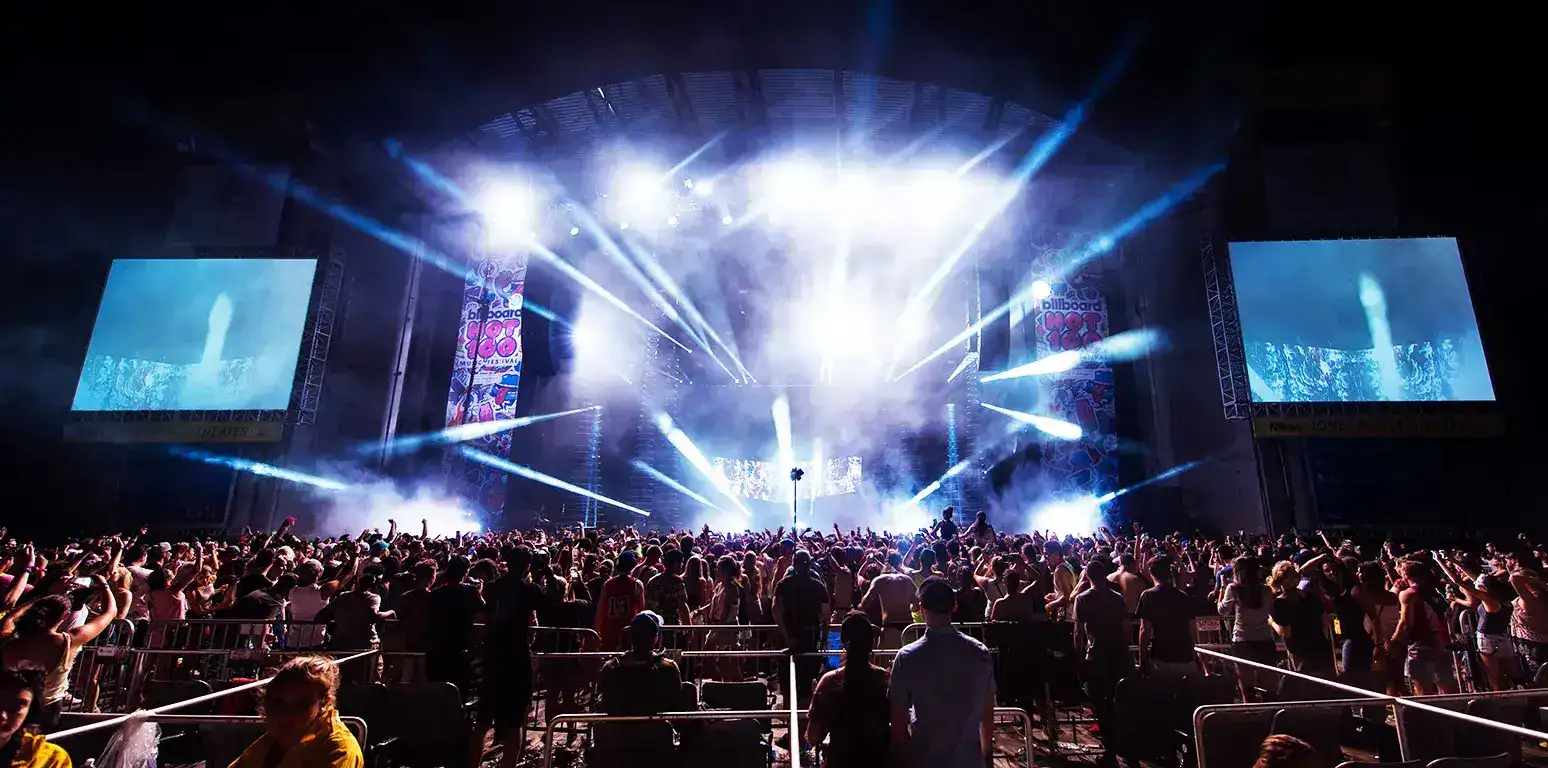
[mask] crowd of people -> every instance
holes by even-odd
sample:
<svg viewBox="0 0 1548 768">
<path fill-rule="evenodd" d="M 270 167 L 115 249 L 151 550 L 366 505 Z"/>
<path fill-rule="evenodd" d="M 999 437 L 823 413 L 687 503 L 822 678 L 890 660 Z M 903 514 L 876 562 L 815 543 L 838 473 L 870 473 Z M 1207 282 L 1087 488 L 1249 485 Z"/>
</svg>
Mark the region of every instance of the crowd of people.
<svg viewBox="0 0 1548 768">
<path fill-rule="evenodd" d="M 419 669 L 391 671 L 451 683 L 476 703 L 478 745 L 494 729 L 510 766 L 519 758 L 534 697 L 534 669 L 544 673 L 549 716 L 580 706 L 564 689 L 565 667 L 537 669 L 532 654 L 546 649 L 533 627 L 594 629 L 600 651 L 621 651 L 597 671 L 594 709 L 613 715 L 674 711 L 684 675 L 667 650 L 789 650 L 796 668 L 795 690 L 774 679 L 781 695 L 811 709 L 799 739 L 835 766 L 899 763 L 934 766 L 981 765 L 993 749 L 993 707 L 1009 697 L 1007 663 L 953 624 L 987 622 L 1068 642 L 1100 735 L 1110 729 L 1114 690 L 1130 674 L 1177 677 L 1197 673 L 1198 616 L 1219 616 L 1233 657 L 1270 665 L 1281 663 L 1300 673 L 1341 679 L 1396 695 L 1457 691 L 1459 668 L 1475 691 L 1537 684 L 1548 656 L 1548 598 L 1543 553 L 1523 538 L 1464 551 L 1408 550 L 1399 542 L 1334 541 L 1323 533 L 1215 537 L 1102 529 L 1086 535 L 997 531 L 982 514 L 962 525 L 949 506 L 929 528 L 905 533 L 864 529 L 741 531 L 554 528 L 436 537 L 389 528 L 327 538 L 303 536 L 289 519 L 275 532 L 157 544 L 141 532 L 57 542 L 5 542 L 0 564 L 0 757 L 53 768 L 62 754 L 31 733 L 51 731 L 73 698 L 66 684 L 78 651 L 122 619 L 131 622 L 138 647 L 180 647 L 176 629 L 191 619 L 224 617 L 259 627 L 255 640 L 295 651 L 400 650 Z M 320 656 L 292 660 L 269 687 L 264 710 L 270 733 L 237 763 L 262 768 L 304 742 L 322 758 L 284 765 L 346 765 L 360 756 L 330 705 L 343 670 Z M 1236 675 L 1243 700 L 1261 698 L 1272 674 L 1242 663 Z M 732 661 L 708 670 L 718 680 L 757 674 Z M 844 656 L 835 669 L 823 659 L 834 631 Z M 874 662 L 882 651 L 897 651 L 889 669 Z M 925 624 L 917 641 L 903 630 Z"/>
</svg>

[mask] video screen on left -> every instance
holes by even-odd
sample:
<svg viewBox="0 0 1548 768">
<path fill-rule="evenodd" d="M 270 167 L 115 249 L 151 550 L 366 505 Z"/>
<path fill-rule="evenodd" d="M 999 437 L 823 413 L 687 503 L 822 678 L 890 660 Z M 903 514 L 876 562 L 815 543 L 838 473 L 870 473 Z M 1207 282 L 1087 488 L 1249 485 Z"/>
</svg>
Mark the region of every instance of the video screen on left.
<svg viewBox="0 0 1548 768">
<path fill-rule="evenodd" d="M 315 259 L 120 259 L 113 262 L 72 404 L 72 411 L 282 410 L 288 408 L 317 266 Z"/>
</svg>

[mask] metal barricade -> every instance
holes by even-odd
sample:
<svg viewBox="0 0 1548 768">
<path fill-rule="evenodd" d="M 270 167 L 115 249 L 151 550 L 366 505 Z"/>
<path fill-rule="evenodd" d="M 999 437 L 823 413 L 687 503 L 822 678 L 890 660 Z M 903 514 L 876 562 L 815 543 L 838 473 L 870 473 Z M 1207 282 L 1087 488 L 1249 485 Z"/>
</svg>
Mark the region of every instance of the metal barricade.
<svg viewBox="0 0 1548 768">
<path fill-rule="evenodd" d="M 321 655 L 335 657 L 357 656 L 369 652 L 357 650 L 330 651 L 219 650 L 118 649 L 112 655 L 113 666 L 103 672 L 111 672 L 116 686 L 110 690 L 103 686 L 105 693 L 91 710 L 83 706 L 65 711 L 89 711 L 113 713 L 131 712 L 140 705 L 143 685 L 149 680 L 184 680 L 197 679 L 212 683 L 226 682 L 236 677 L 257 677 L 265 670 L 283 665 L 289 659 L 305 655 Z M 381 680 L 383 661 L 402 659 L 422 661 L 423 653 L 370 651 L 370 658 L 345 668 L 345 674 L 361 682 L 377 682 Z"/>
<path fill-rule="evenodd" d="M 262 729 L 264 725 L 264 718 L 259 716 L 185 715 L 165 714 L 149 714 L 144 717 L 144 721 L 169 726 L 241 726 Z M 56 735 L 48 735 L 50 743 L 67 742 L 62 745 L 70 755 L 73 763 L 79 765 L 85 764 L 87 760 L 101 757 L 95 752 L 88 754 L 76 754 L 76 750 L 71 749 L 71 742 L 85 744 L 78 737 L 84 732 L 72 727 Z M 347 727 L 363 749 L 370 744 L 368 727 L 365 721 L 357 716 L 340 717 L 340 721 Z M 116 719 L 118 715 L 95 713 L 72 713 L 66 717 L 72 720 L 102 721 Z"/>
<path fill-rule="evenodd" d="M 545 727 L 542 764 L 543 768 L 552 768 L 555 730 L 558 726 L 570 724 L 614 723 L 667 723 L 681 721 L 769 720 L 790 722 L 792 715 L 798 717 L 807 716 L 809 710 L 728 710 L 706 711 L 669 712 L 646 716 L 613 716 L 602 714 L 565 714 L 552 719 Z M 1025 710 L 1014 708 L 996 708 L 994 712 L 996 723 L 1006 720 L 1020 723 L 1024 745 L 1022 756 L 1029 768 L 1033 766 L 1032 731 L 1032 720 Z M 792 722 L 792 730 L 797 726 Z"/>
<path fill-rule="evenodd" d="M 326 623 L 311 621 L 257 621 L 250 619 L 228 619 L 202 618 L 200 619 L 150 621 L 146 634 L 144 648 L 160 650 L 265 650 L 271 648 L 300 651 L 321 649 L 328 641 Z"/>
<path fill-rule="evenodd" d="M 661 627 L 663 647 L 684 650 L 777 650 L 784 645 L 778 626 L 773 624 L 747 625 L 665 625 Z M 829 629 L 836 631 L 837 627 L 825 627 L 822 634 L 825 638 Z"/>
<path fill-rule="evenodd" d="M 123 618 L 112 622 L 106 630 L 77 651 L 68 673 L 64 711 L 89 711 L 106 707 L 121 707 L 120 696 L 127 691 L 128 675 L 133 663 L 132 650 L 135 628 L 133 623 Z"/>
<path fill-rule="evenodd" d="M 780 672 L 791 657 L 814 659 L 824 662 L 819 668 L 819 674 L 837 667 L 843 651 L 831 650 L 793 655 L 783 650 L 695 651 L 666 650 L 664 655 L 679 666 L 683 682 L 698 684 L 708 681 L 729 682 L 761 680 L 769 684 L 770 693 L 779 690 L 785 685 Z M 532 654 L 538 669 L 561 662 L 571 662 L 592 671 L 579 681 L 574 693 L 576 701 L 593 702 L 597 700 L 598 673 L 607 660 L 624 656 L 623 651 L 603 652 L 568 652 Z M 872 655 L 872 661 L 888 668 L 898 654 L 898 650 L 876 650 Z M 535 724 L 545 723 L 547 713 L 535 708 L 531 713 Z M 990 649 L 991 659 L 997 671 L 999 664 L 999 651 Z"/>
<path fill-rule="evenodd" d="M 1513 734 L 1539 742 L 1548 740 L 1547 733 L 1439 707 L 1438 703 L 1467 702 L 1477 700 L 1540 699 L 1548 697 L 1548 692 L 1541 690 L 1508 691 L 1495 693 L 1464 693 L 1436 696 L 1396 697 L 1297 672 L 1262 664 L 1203 647 L 1196 647 L 1197 653 L 1235 664 L 1248 666 L 1299 679 L 1352 695 L 1348 698 L 1305 701 L 1292 701 L 1202 706 L 1193 714 L 1194 746 L 1198 761 L 1198 768 L 1211 768 L 1205 764 L 1205 717 L 1218 712 L 1230 712 L 1242 714 L 1289 709 L 1348 708 L 1376 706 L 1411 709 Z M 1405 717 L 1395 711 L 1395 728 L 1401 760 L 1410 760 L 1413 753 Z"/>
<path fill-rule="evenodd" d="M 110 715 L 94 722 L 49 734 L 50 740 L 58 740 L 118 726 L 137 716 L 141 717 L 162 714 L 260 688 L 268 684 L 273 678 L 269 677 L 256 681 L 165 705 L 131 714 Z M 352 661 L 369 659 L 379 652 L 373 650 L 356 653 L 334 660 L 336 664 L 342 666 Z"/>
<path fill-rule="evenodd" d="M 994 622 L 965 622 L 961 623 L 953 623 L 952 626 L 962 633 L 988 645 L 987 635 L 989 627 L 993 626 Z M 906 645 L 922 638 L 927 628 L 927 624 L 919 623 L 914 623 L 907 626 L 902 632 L 901 644 Z"/>
</svg>

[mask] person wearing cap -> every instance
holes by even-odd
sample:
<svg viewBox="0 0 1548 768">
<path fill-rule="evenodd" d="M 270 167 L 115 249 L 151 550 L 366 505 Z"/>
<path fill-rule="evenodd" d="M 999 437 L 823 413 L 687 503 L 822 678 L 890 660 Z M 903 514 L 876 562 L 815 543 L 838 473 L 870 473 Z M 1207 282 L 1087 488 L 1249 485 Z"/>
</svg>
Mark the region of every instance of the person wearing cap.
<svg viewBox="0 0 1548 768">
<path fill-rule="evenodd" d="M 615 716 L 644 716 L 681 709 L 681 674 L 677 665 L 656 650 L 663 618 L 651 611 L 639 611 L 628 623 L 624 632 L 627 647 L 622 656 L 609 660 L 602 668 L 598 682 L 601 712 Z M 671 726 L 664 723 L 643 723 L 639 724 L 617 724 L 597 729 L 596 754 L 588 754 L 588 761 L 601 765 L 664 765 L 672 762 L 674 749 Z"/>
<path fill-rule="evenodd" d="M 976 768 L 990 763 L 993 753 L 993 712 L 996 690 L 991 654 L 982 643 L 957 631 L 950 622 L 956 602 L 955 591 L 946 579 L 931 576 L 920 585 L 919 598 L 927 624 L 925 636 L 900 650 L 894 662 L 888 689 L 890 706 L 891 753 L 905 759 L 910 765 L 955 768 Z"/>
<path fill-rule="evenodd" d="M 624 634 L 626 649 L 622 655 L 609 661 L 603 666 L 599 683 L 602 710 L 609 715 L 638 716 L 673 710 L 680 691 L 681 675 L 677 665 L 657 650 L 663 618 L 654 611 L 639 611 L 627 624 Z"/>
<path fill-rule="evenodd" d="M 793 554 L 791 573 L 780 581 L 775 590 L 773 605 L 774 618 L 787 642 L 787 647 L 792 654 L 814 654 L 819 650 L 822 630 L 829 614 L 830 599 L 826 586 L 813 571 L 811 554 L 802 548 Z M 821 659 L 811 656 L 800 656 L 795 659 L 797 679 L 797 701 L 805 701 L 820 669 Z"/>
<path fill-rule="evenodd" d="M 842 668 L 826 673 L 819 681 L 812 697 L 810 717 L 804 733 L 806 745 L 817 746 L 828 740 L 824 764 L 833 768 L 845 768 L 849 766 L 883 766 L 889 764 L 890 714 L 887 695 L 888 672 L 870 661 L 879 631 L 863 613 L 851 613 L 844 618 L 840 627 L 840 641 L 844 651 Z"/>
<path fill-rule="evenodd" d="M 599 592 L 596 609 L 596 629 L 600 639 L 600 650 L 611 651 L 620 649 L 623 641 L 623 631 L 637 614 L 645 609 L 644 585 L 630 574 L 638 564 L 638 555 L 632 550 L 626 549 L 618 554 L 613 576 L 604 582 Z"/>
</svg>

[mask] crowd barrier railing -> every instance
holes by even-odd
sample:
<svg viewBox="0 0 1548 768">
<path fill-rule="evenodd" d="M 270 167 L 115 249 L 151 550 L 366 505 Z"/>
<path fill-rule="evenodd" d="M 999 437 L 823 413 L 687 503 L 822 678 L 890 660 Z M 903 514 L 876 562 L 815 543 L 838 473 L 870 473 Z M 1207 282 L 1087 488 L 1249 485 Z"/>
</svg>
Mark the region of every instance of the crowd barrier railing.
<svg viewBox="0 0 1548 768">
<path fill-rule="evenodd" d="M 139 716 L 141 721 L 164 725 L 195 726 L 263 726 L 265 718 L 255 715 L 182 715 L 157 713 Z M 351 716 L 341 716 L 340 720 L 350 731 L 362 747 L 370 743 L 368 725 L 362 718 Z M 74 741 L 76 737 L 88 732 L 81 729 L 72 729 L 48 735 L 48 740 L 53 743 Z M 102 713 L 70 713 L 70 717 L 75 719 L 110 720 L 118 716 Z M 97 758 L 100 755 L 76 755 L 69 744 L 60 744 L 70 753 L 73 764 L 84 765 L 88 759 Z"/>
<path fill-rule="evenodd" d="M 164 714 L 251 690 L 256 690 L 267 685 L 274 678 L 270 676 L 256 681 L 129 714 L 112 715 L 100 721 L 62 730 L 46 735 L 51 742 L 98 730 L 119 726 L 137 716 L 144 717 Z M 333 660 L 336 665 L 342 665 L 354 661 L 376 656 L 380 651 L 368 650 Z"/>
<path fill-rule="evenodd" d="M 313 650 L 321 648 L 328 640 L 327 626 L 324 622 L 292 620 L 269 620 L 214 618 L 173 620 L 149 620 L 141 647 L 149 649 L 230 649 L 255 650 L 273 647 L 297 650 Z"/>
<path fill-rule="evenodd" d="M 65 711 L 80 714 L 89 712 L 122 713 L 131 711 L 141 700 L 144 684 L 151 680 L 177 680 L 200 679 L 213 683 L 231 680 L 234 665 L 248 665 L 253 675 L 268 667 L 277 666 L 292 658 L 303 655 L 350 656 L 367 652 L 362 650 L 317 651 L 116 649 L 111 656 L 115 664 L 106 667 L 100 656 L 93 662 L 97 673 L 88 668 L 77 675 L 72 671 L 70 694 L 79 703 L 79 707 L 67 707 Z M 389 664 L 396 660 L 422 660 L 424 653 L 402 652 L 384 652 L 372 650 L 368 651 Z M 366 664 L 360 666 L 364 674 L 363 682 L 380 682 L 384 671 L 378 664 Z M 181 661 L 184 667 L 173 667 L 173 660 Z M 96 690 L 100 688 L 107 692 L 99 697 Z M 83 664 L 79 658 L 75 664 L 79 667 Z M 195 678 L 194 671 L 203 675 Z"/>
<path fill-rule="evenodd" d="M 1230 643 L 1230 630 L 1220 617 L 1195 617 L 1196 636 L 1199 643 L 1209 645 Z M 1011 624 L 1016 622 L 988 622 L 954 622 L 952 626 L 960 631 L 981 641 L 985 641 L 987 630 L 997 624 Z M 920 639 L 928 625 L 921 623 L 911 623 L 902 631 L 902 643 L 907 644 Z M 1138 643 L 1139 621 L 1135 620 L 1131 622 L 1131 645 Z"/>
<path fill-rule="evenodd" d="M 770 692 L 794 685 L 791 681 L 784 680 L 780 672 L 791 658 L 827 662 L 835 669 L 844 652 L 840 650 L 825 650 L 793 654 L 787 650 L 692 651 L 667 649 L 663 651 L 666 658 L 678 664 L 684 682 L 700 683 L 708 681 L 733 682 L 763 680 L 768 683 Z M 595 701 L 599 679 L 596 673 L 606 661 L 624 656 L 622 651 L 590 651 L 583 652 L 533 653 L 533 661 L 540 673 L 552 663 L 565 661 L 582 662 L 593 674 L 568 677 L 568 692 L 583 700 Z M 873 650 L 871 660 L 888 668 L 899 650 Z M 548 718 L 547 713 L 534 707 L 529 713 L 534 723 L 543 724 Z M 999 650 L 991 649 L 991 657 L 997 670 L 1000 662 Z M 818 666 L 815 672 L 825 672 L 830 667 Z"/>
<path fill-rule="evenodd" d="M 66 691 L 68 695 L 65 710 L 72 711 L 81 709 L 116 708 L 122 705 L 119 699 L 128 687 L 127 675 L 131 665 L 135 625 L 128 620 L 120 619 L 112 622 L 107 629 L 78 651 L 67 675 Z M 105 705 L 102 696 L 105 691 L 107 696 Z"/>
<path fill-rule="evenodd" d="M 1322 700 L 1213 705 L 1201 707 L 1193 714 L 1194 742 L 1199 761 L 1198 768 L 1211 768 L 1205 764 L 1205 731 L 1203 725 L 1205 717 L 1216 712 L 1248 713 L 1289 709 L 1340 708 L 1367 706 L 1392 706 L 1399 752 L 1402 760 L 1410 760 L 1413 753 L 1404 716 L 1396 710 L 1404 707 L 1539 741 L 1548 741 L 1548 733 L 1435 706 L 1436 702 L 1463 702 L 1480 699 L 1544 698 L 1548 693 L 1542 690 L 1507 691 L 1491 693 L 1462 693 L 1437 696 L 1397 697 L 1298 672 L 1245 659 L 1205 647 L 1195 647 L 1196 653 L 1225 662 L 1242 665 L 1320 685 L 1348 694 L 1353 697 Z"/>
<path fill-rule="evenodd" d="M 794 716 L 798 718 L 810 714 L 806 709 L 769 710 L 710 710 L 662 713 L 645 716 L 613 716 L 602 714 L 566 714 L 556 716 L 545 726 L 542 763 L 543 768 L 552 768 L 555 731 L 560 725 L 606 723 L 664 723 L 699 720 L 719 721 L 732 720 L 765 720 L 790 722 Z M 1023 755 L 1029 768 L 1033 766 L 1033 730 L 1031 717 L 1025 710 L 1017 708 L 994 708 L 996 722 L 1013 721 L 1020 724 L 1024 747 Z"/>
</svg>

